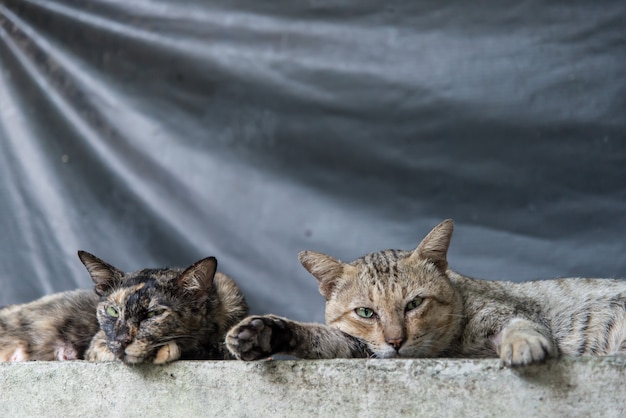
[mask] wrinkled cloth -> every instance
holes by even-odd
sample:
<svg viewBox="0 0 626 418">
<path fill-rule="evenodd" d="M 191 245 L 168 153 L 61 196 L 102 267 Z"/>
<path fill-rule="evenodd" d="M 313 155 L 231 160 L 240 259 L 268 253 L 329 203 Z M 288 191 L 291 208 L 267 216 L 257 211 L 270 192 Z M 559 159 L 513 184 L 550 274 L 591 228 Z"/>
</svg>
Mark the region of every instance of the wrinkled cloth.
<svg viewBox="0 0 626 418">
<path fill-rule="evenodd" d="M 324 304 L 315 279 L 300 266 L 296 253 L 306 249 L 327 253 L 345 261 L 385 248 L 412 249 L 441 219 L 455 218 L 456 230 L 449 253 L 450 267 L 465 274 L 488 279 L 523 280 L 561 276 L 626 277 L 626 3 L 613 1 L 441 2 L 320 1 L 78 0 L 3 0 L 0 4 L 0 304 L 24 302 L 47 293 L 92 285 L 75 252 L 82 248 L 125 271 L 158 266 L 186 266 L 207 255 L 217 256 L 220 270 L 240 282 L 254 313 L 274 313 L 300 320 L 322 321 Z"/>
</svg>

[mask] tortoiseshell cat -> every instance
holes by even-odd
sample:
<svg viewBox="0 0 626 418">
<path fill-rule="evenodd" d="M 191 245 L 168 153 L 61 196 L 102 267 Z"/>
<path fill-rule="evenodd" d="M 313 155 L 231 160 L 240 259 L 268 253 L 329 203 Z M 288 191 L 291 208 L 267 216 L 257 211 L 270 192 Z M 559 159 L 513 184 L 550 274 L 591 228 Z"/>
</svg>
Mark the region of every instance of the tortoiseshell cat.
<svg viewBox="0 0 626 418">
<path fill-rule="evenodd" d="M 224 359 L 227 353 L 223 343 L 226 331 L 248 314 L 248 307 L 240 290 L 233 280 L 221 273 L 216 273 L 217 261 L 214 257 L 204 258 L 186 269 L 146 269 L 126 274 L 88 253 L 80 251 L 79 256 L 94 281 L 96 293 L 101 297 L 97 309 L 97 317 L 101 329 L 94 337 L 84 358 L 94 361 L 109 361 L 118 359 L 128 364 L 147 362 L 161 364 L 180 359 Z"/>
<path fill-rule="evenodd" d="M 463 276 L 448 269 L 447 252 L 453 230 L 453 221 L 446 220 L 434 228 L 413 252 L 390 250 L 374 252 L 347 264 L 326 255 L 309 251 L 301 252 L 299 258 L 304 267 L 318 279 L 320 292 L 326 299 L 326 325 L 301 323 L 272 315 L 248 317 L 227 333 L 226 343 L 232 354 L 239 359 L 248 360 L 261 359 L 276 353 L 282 353 L 304 358 L 367 357 L 389 358 L 396 357 L 499 357 L 505 366 L 514 367 L 540 362 L 558 355 L 597 355 L 626 354 L 626 281 L 607 279 L 560 279 L 519 283 L 478 280 Z"/>
<path fill-rule="evenodd" d="M 224 274 L 216 273 L 217 261 L 212 257 L 201 260 L 186 269 L 145 269 L 126 274 L 85 251 L 79 251 L 79 257 L 89 272 L 95 284 L 95 290 L 78 290 L 50 295 L 29 303 L 10 306 L 0 310 L 0 361 L 49 360 L 63 360 L 84 359 L 95 361 L 109 361 L 118 359 L 130 364 L 149 362 L 160 364 L 180 359 L 224 359 L 226 354 L 223 344 L 224 335 L 231 326 L 244 318 L 248 311 L 247 304 L 237 285 Z"/>
</svg>

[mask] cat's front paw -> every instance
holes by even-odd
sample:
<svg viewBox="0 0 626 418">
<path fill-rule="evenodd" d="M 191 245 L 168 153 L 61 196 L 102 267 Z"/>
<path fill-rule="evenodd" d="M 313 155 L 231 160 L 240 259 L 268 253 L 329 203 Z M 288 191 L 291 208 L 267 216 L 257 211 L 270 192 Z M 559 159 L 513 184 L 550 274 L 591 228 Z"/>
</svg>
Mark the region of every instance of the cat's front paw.
<svg viewBox="0 0 626 418">
<path fill-rule="evenodd" d="M 111 352 L 107 346 L 106 341 L 105 335 L 103 331 L 99 331 L 93 338 L 90 345 L 86 351 L 84 356 L 86 361 L 93 361 L 102 362 L 115 361 L 116 359 L 115 355 Z"/>
<path fill-rule="evenodd" d="M 280 351 L 285 342 L 289 343 L 291 339 L 291 333 L 285 321 L 281 318 L 271 315 L 264 316 L 253 316 L 246 318 L 228 332 L 226 339 L 226 344 L 228 349 L 237 359 L 249 361 L 266 358 Z"/>
<path fill-rule="evenodd" d="M 502 341 L 499 350 L 499 355 L 503 365 L 507 367 L 517 367 L 529 365 L 535 363 L 540 363 L 555 355 L 557 350 L 553 342 L 543 334 L 534 329 L 515 325 L 503 332 Z"/>
<path fill-rule="evenodd" d="M 107 362 L 116 361 L 117 359 L 113 353 L 107 348 L 101 350 L 99 349 L 94 349 L 90 348 L 85 355 L 85 360 L 89 361 L 100 362 Z"/>
<path fill-rule="evenodd" d="M 156 355 L 153 361 L 154 364 L 163 364 L 171 362 L 177 360 L 181 357 L 181 351 L 178 345 L 173 342 L 169 342 L 158 350 Z"/>
</svg>

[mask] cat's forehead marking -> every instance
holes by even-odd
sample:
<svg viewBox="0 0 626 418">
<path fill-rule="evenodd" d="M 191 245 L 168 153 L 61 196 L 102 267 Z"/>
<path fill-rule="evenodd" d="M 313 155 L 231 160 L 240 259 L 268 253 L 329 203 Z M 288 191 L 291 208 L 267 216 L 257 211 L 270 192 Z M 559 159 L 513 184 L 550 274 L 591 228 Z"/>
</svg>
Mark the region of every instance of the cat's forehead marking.
<svg viewBox="0 0 626 418">
<path fill-rule="evenodd" d="M 117 306 L 123 306 L 130 295 L 136 294 L 140 290 L 145 286 L 145 283 L 139 283 L 134 285 L 122 288 L 115 292 L 111 295 L 114 302 Z"/>
<path fill-rule="evenodd" d="M 385 250 L 368 254 L 354 261 L 353 265 L 360 267 L 363 275 L 372 279 L 377 279 L 381 277 L 390 277 L 397 278 L 399 273 L 399 266 L 410 253 L 398 250 Z"/>
<path fill-rule="evenodd" d="M 130 315 L 135 315 L 140 314 L 146 310 L 149 306 L 152 298 L 149 292 L 143 290 L 148 290 L 143 286 L 139 287 L 133 292 L 129 294 L 126 303 L 126 312 Z"/>
<path fill-rule="evenodd" d="M 407 292 L 405 281 L 401 280 L 402 263 L 410 253 L 403 251 L 389 249 L 368 254 L 352 262 L 351 265 L 357 267 L 358 275 L 358 279 L 353 281 L 349 281 L 351 289 L 350 293 L 352 300 L 360 301 L 356 303 L 365 303 L 366 300 L 373 306 L 385 305 L 384 301 L 390 299 L 403 298 Z"/>
<path fill-rule="evenodd" d="M 130 284 L 143 283 L 153 281 L 161 283 L 165 283 L 170 281 L 174 279 L 180 275 L 180 269 L 168 268 L 163 268 L 159 269 L 144 269 L 127 275 L 125 281 Z"/>
</svg>

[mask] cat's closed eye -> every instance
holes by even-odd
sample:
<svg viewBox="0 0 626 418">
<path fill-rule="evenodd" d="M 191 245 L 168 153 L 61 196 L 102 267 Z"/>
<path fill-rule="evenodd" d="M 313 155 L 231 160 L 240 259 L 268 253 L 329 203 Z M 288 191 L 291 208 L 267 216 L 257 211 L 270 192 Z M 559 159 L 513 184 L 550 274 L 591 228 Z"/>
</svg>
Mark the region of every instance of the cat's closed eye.
<svg viewBox="0 0 626 418">
<path fill-rule="evenodd" d="M 148 312 L 146 316 L 148 317 L 146 318 L 153 318 L 161 315 L 165 313 L 165 309 L 156 309 Z"/>
</svg>

